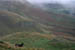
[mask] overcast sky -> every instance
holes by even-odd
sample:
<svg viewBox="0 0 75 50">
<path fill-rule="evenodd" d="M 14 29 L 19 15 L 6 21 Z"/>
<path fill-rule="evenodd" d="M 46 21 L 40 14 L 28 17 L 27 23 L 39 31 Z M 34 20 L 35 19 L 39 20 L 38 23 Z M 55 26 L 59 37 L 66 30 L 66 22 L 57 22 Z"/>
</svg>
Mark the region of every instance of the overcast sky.
<svg viewBox="0 0 75 50">
<path fill-rule="evenodd" d="M 34 3 L 32 2 L 37 3 L 49 2 L 56 2 L 54 1 L 58 2 L 63 3 L 68 3 L 72 1 L 75 1 L 75 0 L 29 0 L 27 1 Z"/>
</svg>

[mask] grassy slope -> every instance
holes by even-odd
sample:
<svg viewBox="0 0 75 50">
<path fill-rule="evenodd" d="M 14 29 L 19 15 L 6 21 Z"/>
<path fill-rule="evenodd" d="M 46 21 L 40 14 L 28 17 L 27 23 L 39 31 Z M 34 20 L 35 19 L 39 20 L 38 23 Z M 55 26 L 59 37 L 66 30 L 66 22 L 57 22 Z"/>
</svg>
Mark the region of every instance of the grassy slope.
<svg viewBox="0 0 75 50">
<path fill-rule="evenodd" d="M 3 32 L 3 35 L 7 33 L 13 32 L 14 30 L 14 33 L 16 28 L 17 30 L 15 31 L 17 31 L 22 28 L 22 23 L 27 22 L 32 22 L 32 20 L 28 18 L 24 18 L 24 17 L 12 12 L 6 11 L 0 11 L 0 36 Z"/>
<path fill-rule="evenodd" d="M 0 20 L 1 24 L 0 23 L 1 27 L 0 28 L 3 27 L 4 27 L 3 30 L 5 33 L 6 33 L 5 31 L 7 31 L 8 29 L 8 33 L 10 31 L 16 32 L 16 33 L 9 33 L 11 34 L 1 38 L 3 40 L 10 43 L 11 45 L 12 43 L 12 47 L 15 43 L 19 43 L 24 42 L 25 44 L 24 48 L 22 48 L 22 50 L 26 47 L 27 48 L 45 48 L 45 50 L 51 50 L 49 49 L 54 50 L 60 50 L 61 48 L 63 49 L 61 50 L 65 49 L 63 50 L 67 50 L 70 48 L 65 47 L 62 48 L 62 46 L 65 46 L 61 44 L 55 43 L 55 41 L 54 42 L 55 44 L 53 46 L 53 44 L 51 45 L 50 43 L 53 43 L 49 41 L 53 41 L 51 39 L 55 38 L 54 37 L 53 35 L 52 37 L 51 31 L 54 31 L 58 33 L 56 34 L 60 34 L 60 32 L 64 32 L 64 30 L 66 30 L 65 33 L 66 31 L 69 32 L 67 31 L 73 32 L 70 30 L 72 30 L 75 24 L 74 25 L 75 20 L 74 20 L 75 18 L 71 17 L 67 15 L 64 15 L 52 13 L 47 13 L 43 11 L 42 11 L 39 9 L 35 9 L 31 7 L 29 7 L 23 4 L 19 3 L 20 4 L 13 2 L 15 3 L 11 3 L 11 5 L 9 1 L 9 5 L 5 2 L 1 4 L 4 4 L 1 6 L 1 10 L 3 9 L 5 11 L 1 11 L 0 16 L 1 18 L 2 19 L 4 19 L 6 16 L 6 19 L 8 19 L 10 20 L 5 22 L 1 21 Z M 75 47 L 75 46 L 70 46 L 70 47 L 71 50 L 74 49 L 75 49 L 74 47 Z M 6 50 L 6 49 L 5 47 L 1 47 L 0 49 L 3 50 L 3 49 Z M 3 16 L 5 13 L 5 15 L 4 18 L 3 18 L 1 17 L 3 13 Z M 7 47 L 7 50 L 15 50 L 13 49 L 8 49 Z M 61 27 L 62 31 L 58 29 L 60 29 Z M 26 32 L 21 32 L 24 30 Z M 14 27 L 9 27 L 9 26 L 13 26 Z M 20 34 L 17 33 L 18 32 L 20 32 Z M 56 38 L 58 39 L 61 37 Z M 57 44 L 57 46 L 55 46 L 56 44 Z M 36 33 L 39 32 L 41 33 Z M 6 4 L 6 8 L 5 6 Z M 11 6 L 12 4 L 12 8 Z M 4 31 L 4 29 L 6 30 Z M 61 43 L 63 43 L 62 41 Z M 18 48 L 17 50 L 19 50 Z M 10 24 L 7 24 L 8 23 Z M 61 34 L 62 36 L 62 33 Z"/>
<path fill-rule="evenodd" d="M 2 40 L 4 40 L 5 42 L 8 42 L 13 45 L 11 45 L 13 47 L 10 49 L 7 48 L 7 50 L 15 50 L 16 49 L 16 50 L 25 50 L 25 49 L 28 50 L 28 48 L 42 48 L 46 50 L 60 50 L 61 49 L 61 50 L 68 50 L 71 49 L 72 50 L 75 49 L 74 47 L 75 47 L 75 45 L 74 45 L 75 43 L 69 42 L 70 41 L 64 40 L 63 38 L 62 40 L 57 40 L 56 36 L 52 34 L 42 34 L 38 32 L 16 32 L 15 34 L 8 36 L 2 38 Z M 14 48 L 14 45 L 15 43 L 21 43 L 22 42 L 24 43 L 24 47 L 23 48 Z M 59 37 L 58 39 L 60 39 Z M 5 48 L 4 46 L 3 48 Z M 3 49 L 1 48 L 3 50 Z M 29 49 L 29 50 L 31 50 Z M 4 49 L 5 50 L 5 49 Z"/>
<path fill-rule="evenodd" d="M 73 36 L 75 31 L 71 29 L 74 29 L 75 26 L 74 22 L 75 22 L 75 18 L 74 17 L 72 17 L 70 15 L 64 15 L 64 14 L 56 14 L 56 13 L 49 12 L 49 13 L 45 12 L 38 8 L 35 9 L 35 8 L 32 8 L 31 5 L 28 5 L 28 4 L 23 4 L 19 2 L 12 2 L 12 3 L 11 2 L 1 2 L 1 6 L 0 7 L 1 7 L 1 10 L 3 9 L 3 10 L 7 10 L 12 12 L 14 12 L 20 15 L 26 17 L 26 18 L 31 18 L 35 23 L 40 23 L 47 26 L 49 26 L 54 28 L 49 28 L 47 30 L 49 30 L 49 29 L 52 30 L 53 32 L 59 32 L 60 33 L 60 32 L 63 32 L 63 33 L 69 33 L 69 34 L 73 34 Z M 54 29 L 59 28 L 57 30 Z M 9 3 L 9 5 L 8 4 Z M 11 6 L 11 5 L 13 5 Z M 19 3 L 19 4 L 18 3 Z M 4 8 L 4 9 L 3 8 Z"/>
</svg>

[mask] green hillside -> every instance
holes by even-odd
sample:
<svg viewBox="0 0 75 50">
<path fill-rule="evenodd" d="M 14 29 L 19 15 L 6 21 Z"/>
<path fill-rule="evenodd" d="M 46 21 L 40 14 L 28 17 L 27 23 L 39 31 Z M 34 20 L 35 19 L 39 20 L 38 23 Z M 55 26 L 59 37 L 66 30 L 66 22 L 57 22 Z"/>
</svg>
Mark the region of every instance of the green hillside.
<svg viewBox="0 0 75 50">
<path fill-rule="evenodd" d="M 1 36 L 4 35 L 9 34 L 15 32 L 28 31 L 36 31 L 37 28 L 36 27 L 37 24 L 34 22 L 32 21 L 34 20 L 25 15 L 23 11 L 25 8 L 25 4 L 22 4 L 22 3 L 18 1 L 19 2 L 11 1 L 3 1 L 1 0 L 0 3 L 1 4 L 0 7 L 0 29 L 1 27 L 0 32 Z M 21 7 L 22 5 L 23 9 Z M 28 7 L 27 5 L 26 7 Z"/>
<path fill-rule="evenodd" d="M 54 12 L 56 11 L 51 12 L 47 12 L 42 10 L 39 8 L 33 8 L 31 4 L 26 1 L 25 2 L 25 3 L 20 2 L 16 0 L 15 2 L 15 0 L 11 1 L 12 0 L 8 1 L 0 0 L 0 50 L 70 50 L 68 49 L 73 50 L 75 50 L 75 44 L 74 46 L 75 42 L 75 17 L 70 15 L 64 14 L 63 13 L 61 14 Z M 22 47 L 18 47 L 18 49 L 15 45 L 16 43 L 21 44 L 19 43 L 24 43 L 24 46 Z M 61 6 L 60 8 L 62 8 Z M 5 43 L 2 43 L 3 42 Z"/>
<path fill-rule="evenodd" d="M 7 44 L 9 44 L 10 47 L 11 45 L 11 48 L 6 47 L 8 46 L 2 47 L 0 49 L 4 50 L 2 49 L 6 50 L 4 49 L 9 50 L 32 50 L 30 49 L 34 50 L 38 49 L 41 50 L 42 47 L 42 50 L 51 50 L 49 49 L 54 50 L 61 50 L 59 49 L 64 50 L 70 50 L 68 49 L 74 50 L 75 49 L 74 46 L 75 48 L 75 43 L 62 38 L 58 38 L 58 37 L 52 34 L 42 34 L 38 32 L 16 32 L 15 34 L 9 35 L 2 38 L 2 40 L 6 42 L 11 42 Z M 24 47 L 20 48 L 15 48 L 15 43 L 18 43 L 19 44 L 23 42 L 24 43 Z"/>
</svg>

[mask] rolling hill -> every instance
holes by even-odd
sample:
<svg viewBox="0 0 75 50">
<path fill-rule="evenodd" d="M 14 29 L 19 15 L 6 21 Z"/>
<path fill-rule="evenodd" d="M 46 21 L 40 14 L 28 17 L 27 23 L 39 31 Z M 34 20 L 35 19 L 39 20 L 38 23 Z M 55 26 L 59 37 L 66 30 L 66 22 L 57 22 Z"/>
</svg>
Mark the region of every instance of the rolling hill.
<svg viewBox="0 0 75 50">
<path fill-rule="evenodd" d="M 6 50 L 4 49 L 9 50 L 25 50 L 27 47 L 27 49 L 30 48 L 43 48 L 43 50 L 45 49 L 46 50 L 58 50 L 63 49 L 61 50 L 75 49 L 74 47 L 75 47 L 74 43 L 75 41 L 75 17 L 70 15 L 65 14 L 61 14 L 53 12 L 51 12 L 43 11 L 42 9 L 38 8 L 34 8 L 30 3 L 26 1 L 22 2 L 17 0 L 0 0 L 0 40 L 4 41 L 5 42 L 9 42 L 9 45 L 11 45 L 11 48 L 6 48 L 6 46 L 2 47 L 4 46 L 0 45 L 0 49 L 3 50 L 3 49 Z M 20 43 L 23 42 L 25 44 L 23 48 L 19 48 L 15 49 L 17 48 L 14 49 L 15 43 Z"/>
</svg>

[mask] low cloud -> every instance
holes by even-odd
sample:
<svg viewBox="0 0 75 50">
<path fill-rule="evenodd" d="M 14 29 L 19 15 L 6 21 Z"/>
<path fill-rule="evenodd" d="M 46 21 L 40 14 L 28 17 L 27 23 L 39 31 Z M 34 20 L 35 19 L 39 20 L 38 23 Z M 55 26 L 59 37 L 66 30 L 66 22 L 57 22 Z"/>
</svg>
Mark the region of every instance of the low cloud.
<svg viewBox="0 0 75 50">
<path fill-rule="evenodd" d="M 64 3 L 68 3 L 73 0 L 26 0 L 32 3 L 40 3 L 49 2 L 53 3 L 54 2 Z"/>
</svg>

